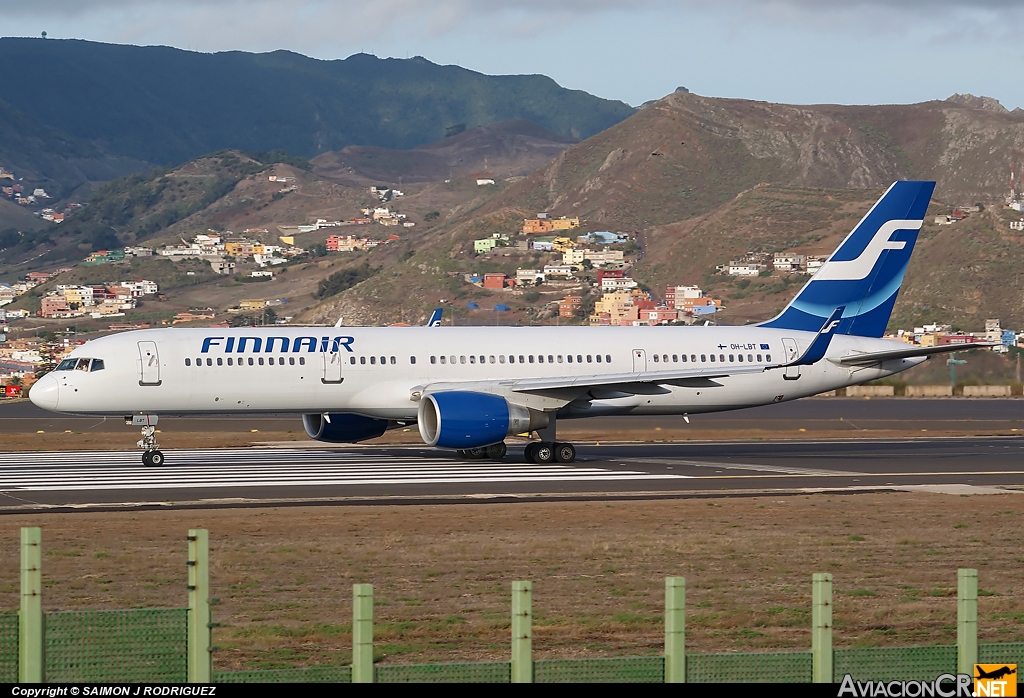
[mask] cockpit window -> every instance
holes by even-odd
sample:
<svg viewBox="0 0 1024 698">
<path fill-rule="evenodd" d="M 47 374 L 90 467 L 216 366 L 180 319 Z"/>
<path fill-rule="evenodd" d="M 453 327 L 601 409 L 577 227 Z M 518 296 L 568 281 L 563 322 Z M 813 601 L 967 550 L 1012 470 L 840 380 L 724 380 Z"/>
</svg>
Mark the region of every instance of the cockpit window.
<svg viewBox="0 0 1024 698">
<path fill-rule="evenodd" d="M 54 370 L 61 371 L 77 370 L 87 372 L 103 370 L 105 368 L 103 359 L 79 358 L 68 358 L 61 361 Z"/>
</svg>

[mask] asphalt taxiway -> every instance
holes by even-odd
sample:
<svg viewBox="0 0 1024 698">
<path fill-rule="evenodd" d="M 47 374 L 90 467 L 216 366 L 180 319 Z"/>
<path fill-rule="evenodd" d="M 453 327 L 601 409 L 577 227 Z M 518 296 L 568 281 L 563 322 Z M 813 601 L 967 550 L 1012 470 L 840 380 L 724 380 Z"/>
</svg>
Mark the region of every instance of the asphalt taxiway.
<svg viewBox="0 0 1024 698">
<path fill-rule="evenodd" d="M 853 492 L 892 489 L 928 489 L 951 492 L 1024 491 L 1024 437 L 870 439 L 709 443 L 580 445 L 576 463 L 541 465 L 524 463 L 520 446 L 511 448 L 505 462 L 459 460 L 454 453 L 419 447 L 259 448 L 166 451 L 165 467 L 144 468 L 136 451 L 26 452 L 0 454 L 0 512 L 66 509 L 188 506 L 192 507 L 509 500 L 540 497 L 564 499 L 726 496 L 817 491 Z"/>
</svg>

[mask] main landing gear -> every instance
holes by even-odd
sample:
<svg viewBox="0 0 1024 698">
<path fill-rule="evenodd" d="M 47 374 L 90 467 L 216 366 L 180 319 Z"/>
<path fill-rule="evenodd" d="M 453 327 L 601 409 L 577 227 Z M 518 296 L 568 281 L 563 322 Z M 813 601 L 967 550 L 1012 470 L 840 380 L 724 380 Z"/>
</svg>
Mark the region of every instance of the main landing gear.
<svg viewBox="0 0 1024 698">
<path fill-rule="evenodd" d="M 159 467 L 164 465 L 165 461 L 164 454 L 160 451 L 155 436 L 158 419 L 157 415 L 134 415 L 125 417 L 126 424 L 142 427 L 141 432 L 142 438 L 137 442 L 137 446 L 143 449 L 142 462 L 145 467 Z"/>
<path fill-rule="evenodd" d="M 548 426 L 536 431 L 541 438 L 541 442 L 532 442 L 527 445 L 524 454 L 526 461 L 532 463 L 545 464 L 554 462 L 563 463 L 573 463 L 576 458 L 576 450 L 572 443 L 556 441 L 556 419 L 554 413 L 551 412 Z"/>
</svg>

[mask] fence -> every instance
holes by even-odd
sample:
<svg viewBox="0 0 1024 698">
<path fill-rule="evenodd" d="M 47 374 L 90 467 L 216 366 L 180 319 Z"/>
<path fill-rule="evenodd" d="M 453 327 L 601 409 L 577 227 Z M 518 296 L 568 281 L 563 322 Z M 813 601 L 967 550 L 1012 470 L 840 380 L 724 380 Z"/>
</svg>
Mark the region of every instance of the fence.
<svg viewBox="0 0 1024 698">
<path fill-rule="evenodd" d="M 403 683 L 482 682 L 493 683 L 626 682 L 637 683 L 808 682 L 837 683 L 848 673 L 856 680 L 933 680 L 941 674 L 972 674 L 974 663 L 1024 663 L 1024 643 L 982 644 L 977 643 L 977 570 L 958 570 L 957 643 L 943 646 L 873 648 L 832 648 L 832 575 L 813 574 L 810 651 L 688 654 L 685 645 L 685 578 L 667 577 L 665 589 L 664 650 L 663 656 L 534 660 L 532 650 L 532 584 L 528 581 L 512 582 L 510 661 L 375 666 L 373 662 L 373 588 L 368 583 L 353 586 L 352 665 L 269 670 L 213 672 L 210 611 L 208 535 L 204 529 L 188 531 L 188 604 L 186 608 L 42 612 L 41 531 L 36 527 L 21 530 L 21 599 L 19 613 L 0 613 L 0 682 L 298 683 Z"/>
</svg>

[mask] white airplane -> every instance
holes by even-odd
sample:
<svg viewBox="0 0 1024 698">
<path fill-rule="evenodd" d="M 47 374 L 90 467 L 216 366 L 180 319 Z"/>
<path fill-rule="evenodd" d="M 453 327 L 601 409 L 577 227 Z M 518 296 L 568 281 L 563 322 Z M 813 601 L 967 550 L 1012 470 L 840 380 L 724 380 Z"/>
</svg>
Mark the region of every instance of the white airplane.
<svg viewBox="0 0 1024 698">
<path fill-rule="evenodd" d="M 902 181 L 893 184 L 780 315 L 759 325 L 668 327 L 270 327 L 227 329 L 155 329 L 127 332 L 92 340 L 79 347 L 32 387 L 29 397 L 36 406 L 60 413 L 125 416 L 126 422 L 143 427 L 143 462 L 150 467 L 164 464 L 154 431 L 160 414 L 297 413 L 310 439 L 333 443 L 353 443 L 381 436 L 387 429 L 416 424 L 426 445 L 457 449 L 463 457 L 501 459 L 506 455 L 505 437 L 535 430 L 541 439 L 528 444 L 525 459 L 538 463 L 574 461 L 575 446 L 556 440 L 557 420 L 602 415 L 688 415 L 779 403 L 891 375 L 920 364 L 930 355 L 989 344 L 923 347 L 882 339 L 935 183 Z"/>
</svg>

